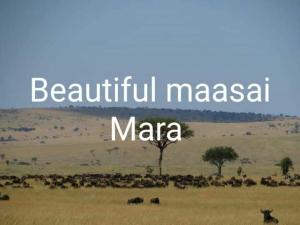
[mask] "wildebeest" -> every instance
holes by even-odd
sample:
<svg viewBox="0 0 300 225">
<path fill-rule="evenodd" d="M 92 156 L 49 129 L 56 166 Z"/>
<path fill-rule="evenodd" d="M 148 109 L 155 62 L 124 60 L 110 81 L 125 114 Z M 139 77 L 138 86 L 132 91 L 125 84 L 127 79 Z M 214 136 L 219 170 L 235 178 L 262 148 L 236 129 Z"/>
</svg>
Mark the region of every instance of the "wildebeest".
<svg viewBox="0 0 300 225">
<path fill-rule="evenodd" d="M 244 180 L 243 183 L 248 187 L 253 186 L 257 184 L 256 181 L 255 181 L 252 179 L 248 178 Z"/>
<path fill-rule="evenodd" d="M 136 198 L 129 199 L 127 202 L 127 204 L 140 204 L 144 202 L 144 199 L 140 197 L 134 197 Z"/>
<path fill-rule="evenodd" d="M 158 197 L 150 199 L 150 203 L 153 204 L 160 204 L 160 199 Z"/>
<path fill-rule="evenodd" d="M 248 187 L 257 185 L 256 181 L 249 178 L 238 178 L 233 177 L 227 180 L 218 176 L 208 176 L 210 177 L 187 175 L 170 175 L 166 174 L 162 176 L 154 175 L 147 175 L 143 176 L 139 174 L 123 174 L 119 173 L 111 174 L 99 174 L 88 173 L 84 174 L 67 175 L 67 176 L 57 174 L 41 175 L 24 175 L 20 177 L 4 175 L 0 175 L 0 187 L 25 188 L 33 188 L 29 181 L 33 178 L 35 182 L 40 182 L 51 189 L 84 188 L 89 188 L 93 187 L 98 188 L 104 188 L 108 187 L 119 188 L 161 188 L 168 187 L 172 183 L 177 189 L 184 189 L 193 186 L 199 188 L 212 186 L 221 187 L 229 186 L 236 187 L 240 187 L 244 185 Z M 278 181 L 270 177 L 261 177 L 260 184 L 269 187 L 285 186 L 290 187 L 300 186 L 300 175 L 289 176 L 287 180 Z"/>
<path fill-rule="evenodd" d="M 278 186 L 278 182 L 275 180 L 271 178 L 273 177 L 268 176 L 270 177 L 262 177 L 261 180 L 261 185 L 265 185 L 269 187 L 276 187 Z"/>
<path fill-rule="evenodd" d="M 0 200 L 5 200 L 6 201 L 10 199 L 10 198 L 7 194 L 3 194 L 3 196 L 0 192 Z"/>
<path fill-rule="evenodd" d="M 175 181 L 174 186 L 180 189 L 184 189 L 187 187 L 185 185 L 178 182 L 176 182 Z"/>
<path fill-rule="evenodd" d="M 263 209 L 260 210 L 261 212 L 264 216 L 264 224 L 278 224 L 279 222 L 280 221 L 276 218 L 271 216 L 271 214 L 273 211 L 272 209 L 268 210 L 270 209 L 261 210 Z"/>
</svg>

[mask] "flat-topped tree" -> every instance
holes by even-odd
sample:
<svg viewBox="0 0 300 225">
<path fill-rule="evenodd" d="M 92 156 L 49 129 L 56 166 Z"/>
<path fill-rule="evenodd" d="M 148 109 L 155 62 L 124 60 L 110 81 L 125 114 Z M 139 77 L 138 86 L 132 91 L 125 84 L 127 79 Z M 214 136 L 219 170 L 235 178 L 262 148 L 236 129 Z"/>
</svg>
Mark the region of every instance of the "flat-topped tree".
<svg viewBox="0 0 300 225">
<path fill-rule="evenodd" d="M 228 162 L 236 160 L 238 158 L 238 154 L 236 153 L 232 147 L 226 147 L 228 146 L 222 147 L 224 146 L 218 146 L 220 147 L 215 147 L 208 149 L 202 157 L 204 161 L 206 161 L 213 165 L 215 165 L 218 169 L 218 174 L 219 176 L 222 175 L 222 167 L 226 161 L 227 162 Z"/>
<path fill-rule="evenodd" d="M 158 148 L 160 153 L 158 162 L 159 168 L 159 174 L 162 175 L 162 163 L 164 150 L 171 144 L 174 144 L 178 142 L 177 136 L 180 135 L 180 139 L 187 139 L 193 136 L 194 132 L 189 127 L 186 123 L 180 122 L 175 119 L 169 118 L 162 118 L 150 117 L 152 118 L 147 118 L 139 122 L 136 127 L 137 132 L 145 138 L 152 137 L 148 142 Z M 152 132 L 148 132 L 150 126 Z M 175 129 L 179 132 L 174 132 Z"/>
</svg>

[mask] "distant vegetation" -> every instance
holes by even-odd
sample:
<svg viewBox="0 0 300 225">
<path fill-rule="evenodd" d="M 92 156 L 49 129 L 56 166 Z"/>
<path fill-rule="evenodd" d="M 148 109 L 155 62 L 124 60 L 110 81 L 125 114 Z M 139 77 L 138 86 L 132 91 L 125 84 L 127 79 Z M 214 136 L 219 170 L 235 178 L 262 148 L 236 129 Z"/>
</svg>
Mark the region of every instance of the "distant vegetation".
<svg viewBox="0 0 300 225">
<path fill-rule="evenodd" d="M 193 122 L 245 122 L 268 121 L 273 120 L 279 117 L 277 116 L 267 114 L 247 113 L 225 112 L 221 111 L 199 110 L 170 109 L 166 109 L 162 108 L 161 109 L 153 108 L 138 108 L 116 107 L 78 107 L 70 106 L 62 109 L 66 111 L 72 111 L 102 117 L 107 117 L 116 116 L 122 118 L 129 118 L 130 116 L 134 116 L 138 119 L 144 119 L 148 117 L 169 117 L 174 118 L 180 121 Z"/>
<path fill-rule="evenodd" d="M 7 138 L 1 136 L 0 138 L 0 142 L 5 142 L 16 141 L 15 137 L 14 139 L 10 134 Z"/>
<path fill-rule="evenodd" d="M 292 133 L 300 133 L 300 125 L 297 121 L 294 125 L 294 127 L 292 131 Z"/>
<path fill-rule="evenodd" d="M 4 132 L 8 131 L 23 132 L 30 132 L 35 130 L 35 128 L 27 127 L 21 127 L 17 128 L 10 127 L 6 128 L 2 128 L 1 130 Z"/>
</svg>

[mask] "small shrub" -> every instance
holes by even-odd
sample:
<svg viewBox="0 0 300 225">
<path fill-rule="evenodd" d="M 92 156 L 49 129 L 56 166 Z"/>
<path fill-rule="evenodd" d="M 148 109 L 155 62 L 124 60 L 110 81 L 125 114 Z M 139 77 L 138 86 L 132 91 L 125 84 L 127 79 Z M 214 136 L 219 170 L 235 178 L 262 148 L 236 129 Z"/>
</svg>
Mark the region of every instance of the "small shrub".
<svg viewBox="0 0 300 225">
<path fill-rule="evenodd" d="M 150 166 L 146 166 L 145 170 L 146 168 L 146 174 L 152 175 L 151 174 L 153 173 L 154 169 Z"/>
<path fill-rule="evenodd" d="M 237 169 L 237 175 L 240 176 L 241 176 L 241 175 L 243 171 L 242 167 L 240 165 Z"/>
</svg>

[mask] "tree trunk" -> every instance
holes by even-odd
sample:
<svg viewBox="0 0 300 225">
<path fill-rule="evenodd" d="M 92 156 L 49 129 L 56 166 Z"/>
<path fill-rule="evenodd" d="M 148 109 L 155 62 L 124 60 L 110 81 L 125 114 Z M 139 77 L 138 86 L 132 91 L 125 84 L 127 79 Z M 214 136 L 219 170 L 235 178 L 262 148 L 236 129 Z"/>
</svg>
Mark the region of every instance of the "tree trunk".
<svg viewBox="0 0 300 225">
<path fill-rule="evenodd" d="M 159 174 L 161 177 L 162 173 L 162 165 L 163 153 L 163 149 L 160 149 L 159 165 Z"/>
<path fill-rule="evenodd" d="M 220 164 L 218 167 L 218 175 L 221 176 L 222 174 L 222 166 Z"/>
</svg>

